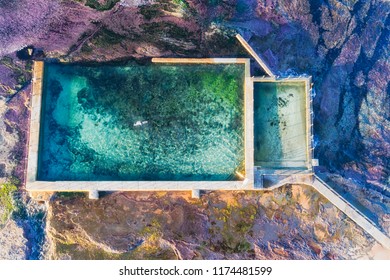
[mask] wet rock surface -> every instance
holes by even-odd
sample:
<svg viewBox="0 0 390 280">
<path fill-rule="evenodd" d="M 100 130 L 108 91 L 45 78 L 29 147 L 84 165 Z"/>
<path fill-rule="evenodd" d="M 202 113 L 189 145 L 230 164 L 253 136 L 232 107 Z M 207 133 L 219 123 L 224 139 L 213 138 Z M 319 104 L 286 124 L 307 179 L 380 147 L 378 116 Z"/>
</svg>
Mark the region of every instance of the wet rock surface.
<svg viewBox="0 0 390 280">
<path fill-rule="evenodd" d="M 220 1 L 169 1 L 165 0 L 147 1 L 98 1 L 101 5 L 92 5 L 90 1 L 42 1 L 19 0 L 15 1 L 0 1 L 0 120 L 0 181 L 17 176 L 23 183 L 25 167 L 31 72 L 31 60 L 19 60 L 15 52 L 31 45 L 41 57 L 66 61 L 112 61 L 124 59 L 142 59 L 155 56 L 247 56 L 233 37 L 238 31 L 268 63 L 274 72 L 283 76 L 296 73 L 312 75 L 315 90 L 314 107 L 315 157 L 319 158 L 323 171 L 330 175 L 342 192 L 366 207 L 385 231 L 389 234 L 388 217 L 390 213 L 389 200 L 390 173 L 389 168 L 390 119 L 389 80 L 390 73 L 389 50 L 390 3 L 386 1 L 286 0 L 258 1 L 254 0 Z M 183 249 L 189 257 L 189 247 L 180 243 L 177 247 Z M 220 258 L 222 253 L 209 253 L 209 258 Z M 278 248 L 279 255 L 295 256 Z M 291 247 L 299 255 L 302 247 Z M 169 251 L 172 243 L 162 243 Z M 253 245 L 253 251 L 262 252 L 260 248 Z M 315 251 L 321 252 L 316 246 L 312 245 Z M 131 246 L 138 244 L 135 238 Z M 71 203 L 65 199 L 62 204 Z"/>
<path fill-rule="evenodd" d="M 19 226 L 17 224 L 14 220 L 10 220 L 4 227 L 0 229 L 0 244 L 1 248 L 0 253 L 0 259 L 5 260 L 21 260 L 26 259 L 27 245 L 26 247 L 27 240 L 23 234 L 23 229 Z"/>
<path fill-rule="evenodd" d="M 188 193 L 168 192 L 142 193 L 124 193 L 108 194 L 97 201 L 92 201 L 80 195 L 59 194 L 52 200 L 49 212 L 50 220 L 49 235 L 55 245 L 51 259 L 93 259 L 97 258 L 122 259 L 161 259 L 304 259 L 353 259 L 365 256 L 367 251 L 374 243 L 363 231 L 312 188 L 293 185 L 270 192 L 213 192 L 205 194 L 200 200 L 190 198 Z"/>
</svg>

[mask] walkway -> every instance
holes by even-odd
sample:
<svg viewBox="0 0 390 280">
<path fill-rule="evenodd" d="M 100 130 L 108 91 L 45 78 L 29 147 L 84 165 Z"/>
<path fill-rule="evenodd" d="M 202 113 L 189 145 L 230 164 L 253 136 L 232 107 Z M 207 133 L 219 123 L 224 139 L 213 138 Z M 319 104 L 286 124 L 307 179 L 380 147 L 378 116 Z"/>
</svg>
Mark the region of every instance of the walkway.
<svg viewBox="0 0 390 280">
<path fill-rule="evenodd" d="M 390 238 L 378 229 L 376 225 L 361 212 L 352 205 L 330 187 L 322 180 L 317 176 L 315 175 L 312 185 L 315 189 L 329 200 L 333 204 L 350 218 L 357 224 L 361 227 L 368 233 L 378 242 L 383 246 L 388 249 L 390 249 Z"/>
</svg>

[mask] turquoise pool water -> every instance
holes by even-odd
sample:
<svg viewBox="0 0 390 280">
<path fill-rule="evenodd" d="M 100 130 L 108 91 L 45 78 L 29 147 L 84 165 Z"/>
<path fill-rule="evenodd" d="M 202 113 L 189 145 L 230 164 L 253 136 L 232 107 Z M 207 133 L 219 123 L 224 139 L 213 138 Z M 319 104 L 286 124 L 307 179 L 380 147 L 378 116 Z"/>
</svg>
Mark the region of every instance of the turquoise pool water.
<svg viewBox="0 0 390 280">
<path fill-rule="evenodd" d="M 235 171 L 244 165 L 244 117 L 243 106 L 244 66 L 239 64 L 219 65 L 169 65 L 155 64 L 143 66 L 135 64 L 123 66 L 114 66 L 106 65 L 92 66 L 64 64 L 45 64 L 38 172 L 38 180 L 60 181 L 73 180 L 113 180 L 188 180 L 236 180 Z"/>
<path fill-rule="evenodd" d="M 306 95 L 304 82 L 278 82 L 254 82 L 254 165 L 266 168 L 281 168 L 288 167 L 305 168 L 307 165 L 307 146 L 306 121 Z"/>
</svg>

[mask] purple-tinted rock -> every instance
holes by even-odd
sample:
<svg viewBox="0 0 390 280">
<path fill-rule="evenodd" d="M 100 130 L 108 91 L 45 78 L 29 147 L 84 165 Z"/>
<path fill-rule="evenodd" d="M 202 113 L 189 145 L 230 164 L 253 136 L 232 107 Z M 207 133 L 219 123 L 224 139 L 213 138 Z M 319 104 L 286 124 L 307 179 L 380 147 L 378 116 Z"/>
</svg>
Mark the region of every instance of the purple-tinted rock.
<svg viewBox="0 0 390 280">
<path fill-rule="evenodd" d="M 365 79 L 366 79 L 364 74 L 363 71 L 359 71 L 356 76 L 354 81 L 354 85 L 356 85 L 358 87 L 362 87 L 365 83 Z"/>
<path fill-rule="evenodd" d="M 271 32 L 272 28 L 271 24 L 269 22 L 259 19 L 250 19 L 252 20 L 235 23 L 234 24 L 235 27 L 240 27 L 244 29 L 250 30 L 253 34 L 259 37 L 262 37 L 267 35 Z"/>
<path fill-rule="evenodd" d="M 1 64 L 0 65 L 0 96 L 5 96 L 13 92 L 13 88 L 16 83 L 15 79 L 13 75 L 13 71 L 7 67 Z"/>
<path fill-rule="evenodd" d="M 350 38 L 344 45 L 339 56 L 337 58 L 333 64 L 335 66 L 346 66 L 347 68 L 348 73 L 350 73 L 360 54 L 361 44 L 360 37 L 355 34 L 353 34 Z"/>
<path fill-rule="evenodd" d="M 268 66 L 272 69 L 278 69 L 278 59 L 270 49 L 267 49 L 262 55 L 266 60 L 268 62 Z"/>
<path fill-rule="evenodd" d="M 13 123 L 18 121 L 18 115 L 16 111 L 12 109 L 10 109 L 6 112 L 5 117 L 8 121 L 13 122 Z"/>
<path fill-rule="evenodd" d="M 390 10 L 385 6 L 389 4 L 379 2 L 372 10 L 372 16 L 368 19 L 364 29 L 362 33 L 362 48 L 367 57 L 371 58 L 373 55 L 379 38 L 386 27 L 385 22 L 388 15 L 389 17 Z"/>
<path fill-rule="evenodd" d="M 56 19 L 61 16 L 57 11 L 59 4 L 58 0 L 49 1 L 41 0 L 34 1 L 22 0 L 16 1 L 8 1 L 8 3 L 0 6 L 0 56 L 11 53 L 27 45 L 33 44 L 40 34 L 44 35 L 51 21 Z"/>
<path fill-rule="evenodd" d="M 4 163 L 0 163 L 0 178 L 4 178 L 6 175 L 6 167 Z"/>
<path fill-rule="evenodd" d="M 287 24 L 288 20 L 283 13 L 279 10 L 278 5 L 278 1 L 276 0 L 271 0 L 261 1 L 257 0 L 258 4 L 256 10 L 258 17 L 259 17 L 269 22 L 272 22 L 276 24 Z"/>
<path fill-rule="evenodd" d="M 16 144 L 10 152 L 8 158 L 17 163 L 12 173 L 16 177 L 22 182 L 24 182 L 25 174 L 27 151 L 27 143 L 29 128 L 29 113 L 30 115 L 29 106 L 29 100 L 31 88 L 29 85 L 26 89 L 21 91 L 9 101 L 8 106 L 9 108 L 5 114 L 5 118 L 12 127 L 12 132 L 8 133 L 17 133 L 18 140 Z"/>
<path fill-rule="evenodd" d="M 327 74 L 323 83 L 322 82 L 321 91 L 322 98 L 321 100 L 320 111 L 322 115 L 326 118 L 333 117 L 339 113 L 339 106 L 341 90 L 344 83 L 347 75 L 346 68 L 343 66 L 334 66 Z"/>
<path fill-rule="evenodd" d="M 390 105 L 387 91 L 390 78 L 390 61 L 383 55 L 375 64 L 373 68 L 368 74 L 367 95 L 361 106 L 359 113 L 359 131 L 362 136 L 361 142 L 365 148 L 359 154 L 361 160 L 367 168 L 366 173 L 367 177 L 376 185 L 380 186 L 385 190 L 390 191 L 388 183 L 388 178 L 390 151 Z"/>
<path fill-rule="evenodd" d="M 335 116 L 339 113 L 339 108 L 340 96 L 344 87 L 344 85 L 348 76 L 352 71 L 354 65 L 358 58 L 360 54 L 360 41 L 358 35 L 353 35 L 344 45 L 339 55 L 334 62 L 330 70 L 326 76 L 321 88 L 322 97 L 321 104 L 321 112 L 327 117 L 331 116 Z"/>
<path fill-rule="evenodd" d="M 345 40 L 349 35 L 347 31 L 349 30 L 349 24 L 351 24 L 351 15 L 349 10 L 346 6 L 340 5 L 335 1 L 331 0 L 332 4 L 328 6 L 323 4 L 321 7 L 322 12 L 321 15 L 321 27 L 325 30 L 322 35 L 326 48 L 331 49 L 341 47 Z"/>
<path fill-rule="evenodd" d="M 97 29 L 97 25 L 93 24 L 93 22 L 98 22 L 108 15 L 109 12 L 100 12 L 98 13 L 90 8 L 73 1 L 62 1 L 56 9 L 55 14 L 57 18 L 52 20 L 44 28 L 46 33 L 41 33 L 36 38 L 35 46 L 43 48 L 45 52 L 53 52 L 53 54 L 61 55 L 68 52 L 73 45 L 77 44 L 78 39 L 83 36 L 93 32 Z"/>
</svg>

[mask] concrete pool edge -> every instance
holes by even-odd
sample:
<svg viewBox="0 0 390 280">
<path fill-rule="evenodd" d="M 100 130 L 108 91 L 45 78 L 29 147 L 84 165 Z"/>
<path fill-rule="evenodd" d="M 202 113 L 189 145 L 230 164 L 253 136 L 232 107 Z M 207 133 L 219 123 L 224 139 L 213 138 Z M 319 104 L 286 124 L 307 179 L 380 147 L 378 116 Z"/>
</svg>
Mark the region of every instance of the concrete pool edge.
<svg viewBox="0 0 390 280">
<path fill-rule="evenodd" d="M 43 85 L 44 61 L 34 61 L 33 74 L 33 85 L 31 105 L 30 134 L 29 132 L 28 154 L 26 184 L 26 190 L 30 192 L 80 191 L 86 191 L 90 193 L 91 198 L 95 198 L 97 191 L 122 191 L 143 190 L 147 191 L 158 190 L 224 190 L 254 189 L 253 144 L 253 85 L 250 75 L 250 60 L 239 58 L 153 58 L 152 63 L 197 64 L 244 64 L 244 120 L 245 175 L 242 181 L 37 181 L 40 124 L 41 114 Z"/>
<path fill-rule="evenodd" d="M 302 76 L 300 77 L 289 77 L 285 78 L 269 77 L 253 77 L 251 78 L 253 86 L 255 82 L 283 83 L 296 83 L 303 82 L 305 85 L 305 105 L 306 127 L 306 168 L 310 171 L 313 167 L 312 160 L 313 162 L 313 151 L 314 147 L 313 142 L 313 120 L 312 97 L 312 80 L 311 76 Z"/>
<path fill-rule="evenodd" d="M 28 155 L 27 166 L 26 185 L 26 189 L 29 190 L 28 186 L 30 182 L 35 182 L 36 178 L 37 178 L 38 164 L 39 138 L 42 101 L 43 80 L 44 70 L 44 61 L 34 61 L 33 69 L 32 88 L 31 104 L 30 123 L 29 135 L 28 140 Z"/>
</svg>

